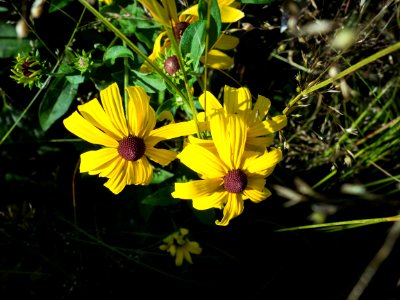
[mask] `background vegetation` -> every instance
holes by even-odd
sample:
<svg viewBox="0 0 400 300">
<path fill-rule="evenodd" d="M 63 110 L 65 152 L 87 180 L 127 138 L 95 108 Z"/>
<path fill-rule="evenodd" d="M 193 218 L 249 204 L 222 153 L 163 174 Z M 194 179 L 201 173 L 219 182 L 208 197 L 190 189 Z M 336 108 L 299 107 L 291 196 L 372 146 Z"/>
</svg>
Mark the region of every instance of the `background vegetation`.
<svg viewBox="0 0 400 300">
<path fill-rule="evenodd" d="M 243 296 L 247 299 L 397 299 L 400 264 L 398 240 L 400 229 L 396 222 L 399 208 L 400 163 L 397 155 L 400 149 L 399 50 L 400 1 L 349 1 L 262 1 L 258 4 L 239 3 L 246 16 L 228 29 L 241 40 L 236 49 L 230 52 L 236 63 L 229 71 L 212 70 L 208 75 L 209 89 L 217 96 L 224 84 L 235 87 L 247 86 L 253 94 L 266 96 L 272 100 L 272 115 L 284 111 L 288 114 L 288 124 L 276 137 L 276 144 L 283 148 L 284 158 L 266 183 L 274 195 L 259 204 L 247 203 L 244 212 L 227 227 L 215 226 L 211 214 L 194 211 L 188 203 L 167 199 L 162 206 L 158 200 L 171 192 L 171 183 L 187 172 L 176 162 L 158 173 L 160 182 L 145 186 L 129 186 L 117 197 L 103 187 L 102 179 L 78 173 L 79 155 L 91 146 L 76 138 L 63 127 L 62 119 L 76 109 L 77 105 L 98 96 L 99 91 L 113 81 L 121 82 L 128 63 L 131 84 L 143 85 L 143 78 L 136 72 L 143 61 L 133 52 L 109 52 L 122 41 L 78 1 L 46 1 L 40 15 L 33 18 L 30 12 L 33 1 L 0 1 L 0 92 L 2 101 L 0 119 L 0 294 L 6 299 L 12 297 L 71 299 L 84 296 L 113 298 L 125 295 L 129 297 L 158 296 L 179 298 L 200 296 L 209 297 Z M 145 12 L 137 2 L 120 0 L 110 6 L 94 2 L 94 6 L 146 53 L 150 51 L 159 26 L 141 18 Z M 176 267 L 172 258 L 157 248 L 163 238 L 181 226 L 190 229 L 191 239 L 202 245 L 203 253 L 193 257 L 194 264 Z M 41 86 L 23 86 L 10 77 L 18 53 L 27 53 L 36 48 L 45 67 Z M 178 102 L 172 101 L 163 81 L 155 76 L 145 80 L 153 105 L 171 110 L 179 117 L 187 111 Z M 87 53 L 91 55 L 89 71 L 80 72 L 71 68 L 71 61 Z M 27 34 L 22 38 L 15 29 L 21 17 L 27 20 Z M 336 80 L 334 76 L 351 67 L 351 72 Z M 317 229 L 297 228 L 310 224 Z M 325 80 L 331 81 L 316 89 Z"/>
</svg>

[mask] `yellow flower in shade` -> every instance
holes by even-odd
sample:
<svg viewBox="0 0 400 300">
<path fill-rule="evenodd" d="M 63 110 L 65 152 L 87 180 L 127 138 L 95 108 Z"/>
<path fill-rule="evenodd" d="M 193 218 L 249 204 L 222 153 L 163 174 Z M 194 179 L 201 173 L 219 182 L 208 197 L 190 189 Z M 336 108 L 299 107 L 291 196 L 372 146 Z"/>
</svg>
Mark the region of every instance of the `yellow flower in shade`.
<svg viewBox="0 0 400 300">
<path fill-rule="evenodd" d="M 175 264 L 180 267 L 183 263 L 184 258 L 188 263 L 193 264 L 191 254 L 195 254 L 197 255 L 202 253 L 202 249 L 197 242 L 191 241 L 185 236 L 189 233 L 189 230 L 185 228 L 180 228 L 180 230 L 166 237 L 163 241 L 165 244 L 159 246 L 159 249 L 165 251 L 170 252 L 171 256 L 175 256 Z"/>
<path fill-rule="evenodd" d="M 103 2 L 107 5 L 111 5 L 113 2 L 113 0 L 99 0 L 99 2 Z"/>
<path fill-rule="evenodd" d="M 151 14 L 154 19 L 166 29 L 171 29 L 172 33 L 179 44 L 181 38 L 186 28 L 198 19 L 197 14 L 191 13 L 191 9 L 185 10 L 190 13 L 182 13 L 178 14 L 175 0 L 165 0 L 160 2 L 153 0 L 138 0 Z M 223 33 L 222 33 L 217 41 L 207 55 L 207 66 L 211 68 L 224 70 L 232 67 L 234 62 L 232 58 L 220 50 L 230 50 L 235 48 L 239 42 L 239 38 Z M 154 43 L 153 50 L 151 54 L 147 57 L 154 63 L 160 54 L 165 55 L 165 50 L 171 48 L 171 42 L 166 31 L 162 31 L 157 37 Z M 147 63 L 144 63 L 140 69 L 141 72 L 148 73 L 153 71 Z M 202 62 L 204 63 L 204 58 L 202 58 Z M 197 12 L 197 4 L 196 7 Z"/>
<path fill-rule="evenodd" d="M 183 122 L 171 124 L 155 129 L 156 121 L 156 113 L 149 103 L 150 99 L 142 87 L 136 86 L 126 88 L 129 96 L 125 118 L 121 95 L 117 84 L 113 83 L 105 89 L 100 92 L 101 104 L 96 98 L 78 107 L 79 112 L 75 112 L 63 121 L 66 128 L 75 135 L 91 143 L 105 146 L 101 149 L 86 152 L 81 154 L 80 173 L 87 172 L 91 175 L 97 175 L 108 178 L 108 180 L 104 185 L 115 194 L 120 193 L 126 185 L 146 185 L 150 183 L 153 173 L 153 169 L 148 159 L 164 166 L 176 158 L 176 152 L 166 149 L 155 148 L 156 144 L 163 140 L 196 133 L 196 124 L 192 121 Z"/>
<path fill-rule="evenodd" d="M 198 114 L 198 120 L 204 120 L 214 113 L 217 110 L 223 109 L 226 115 L 238 115 L 243 119 L 247 126 L 246 150 L 251 150 L 263 152 L 265 148 L 271 145 L 273 141 L 273 134 L 287 125 L 287 119 L 286 115 L 278 115 L 271 118 L 267 116 L 271 103 L 269 99 L 263 96 L 259 95 L 256 102 L 252 108 L 252 98 L 249 89 L 245 87 L 235 88 L 224 85 L 223 103 L 223 107 L 213 94 L 208 91 L 199 96 L 199 101 L 202 107 L 205 111 Z M 212 141 L 207 142 L 212 143 Z"/>
<path fill-rule="evenodd" d="M 233 0 L 217 0 L 220 11 L 221 21 L 223 23 L 231 23 L 236 22 L 243 18 L 245 16 L 243 12 L 237 8 L 239 5 L 239 3 Z M 191 15 L 198 16 L 198 5 L 196 4 L 182 12 L 182 14 L 186 14 Z"/>
<path fill-rule="evenodd" d="M 282 159 L 282 154 L 280 149 L 265 150 L 262 154 L 257 152 L 245 151 L 245 145 L 247 134 L 247 125 L 238 115 L 225 116 L 221 109 L 219 113 L 214 113 L 210 118 L 211 133 L 215 147 L 205 147 L 200 143 L 188 143 L 181 153 L 177 156 L 183 164 L 199 174 L 202 179 L 181 183 L 175 183 L 175 189 L 171 196 L 176 198 L 192 200 L 194 209 L 203 210 L 212 208 L 223 209 L 223 215 L 221 221 L 217 220 L 215 224 L 224 226 L 228 225 L 230 220 L 240 215 L 244 208 L 244 200 L 249 199 L 253 202 L 257 203 L 264 200 L 272 194 L 266 187 L 266 176 L 270 175 L 278 162 Z"/>
</svg>

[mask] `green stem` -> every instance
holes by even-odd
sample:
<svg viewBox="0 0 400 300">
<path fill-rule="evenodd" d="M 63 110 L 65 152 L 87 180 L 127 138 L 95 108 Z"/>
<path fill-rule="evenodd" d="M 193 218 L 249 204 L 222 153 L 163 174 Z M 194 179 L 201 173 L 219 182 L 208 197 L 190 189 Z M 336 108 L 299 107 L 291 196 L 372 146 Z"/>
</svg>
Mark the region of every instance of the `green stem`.
<svg viewBox="0 0 400 300">
<path fill-rule="evenodd" d="M 156 64 L 151 61 L 136 45 L 132 43 L 132 41 L 117 28 L 90 4 L 85 0 L 78 0 L 84 6 L 99 20 L 110 30 L 124 42 L 130 48 L 138 55 L 165 80 L 166 83 L 172 88 L 186 101 L 188 101 L 187 97 L 182 93 L 179 89 L 168 77 L 163 71 L 158 68 Z"/>
<path fill-rule="evenodd" d="M 288 115 L 290 110 L 302 97 L 307 95 L 327 85 L 332 83 L 337 80 L 351 73 L 380 58 L 400 49 L 400 42 L 395 44 L 375 53 L 368 57 L 355 64 L 341 72 L 336 76 L 323 81 L 310 87 L 303 91 L 290 101 L 289 103 L 283 111 L 283 114 Z"/>
</svg>

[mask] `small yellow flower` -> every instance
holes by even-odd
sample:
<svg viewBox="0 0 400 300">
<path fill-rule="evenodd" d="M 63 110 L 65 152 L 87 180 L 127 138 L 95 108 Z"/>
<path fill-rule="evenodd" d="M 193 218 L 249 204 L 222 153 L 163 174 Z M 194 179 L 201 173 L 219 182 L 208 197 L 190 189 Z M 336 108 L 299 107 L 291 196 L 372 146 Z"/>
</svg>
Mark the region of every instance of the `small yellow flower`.
<svg viewBox="0 0 400 300">
<path fill-rule="evenodd" d="M 115 194 L 120 193 L 126 185 L 146 185 L 150 183 L 153 173 L 153 169 L 148 159 L 165 166 L 175 159 L 177 153 L 167 149 L 155 148 L 156 144 L 164 140 L 186 135 L 194 134 L 197 130 L 194 121 L 190 121 L 171 124 L 155 129 L 156 121 L 156 115 L 154 109 L 149 105 L 150 98 L 142 87 L 136 86 L 126 88 L 129 96 L 126 113 L 126 118 L 120 93 L 117 83 L 114 83 L 100 92 L 101 104 L 96 98 L 78 107 L 79 112 L 75 112 L 63 121 L 66 128 L 79 137 L 91 143 L 105 146 L 101 149 L 86 152 L 81 154 L 80 173 L 87 172 L 91 175 L 97 175 L 108 178 L 108 180 L 104 185 Z"/>
<path fill-rule="evenodd" d="M 175 183 L 175 190 L 171 195 L 176 198 L 191 200 L 195 209 L 204 210 L 212 208 L 223 209 L 223 219 L 215 221 L 217 225 L 226 226 L 230 220 L 240 215 L 244 208 L 244 200 L 249 199 L 253 202 L 257 203 L 264 200 L 272 194 L 266 187 L 266 176 L 270 175 L 277 164 L 282 158 L 281 149 L 266 150 L 262 153 L 244 150 L 247 136 L 247 126 L 243 119 L 236 115 L 227 115 L 221 110 L 210 116 L 210 126 L 212 138 L 215 146 L 211 147 L 202 143 L 188 143 L 181 153 L 177 156 L 181 162 L 197 173 L 202 179 L 181 183 Z"/>
<path fill-rule="evenodd" d="M 246 150 L 251 150 L 263 152 L 265 148 L 271 145 L 273 141 L 273 137 L 272 134 L 282 129 L 287 123 L 287 119 L 286 115 L 278 115 L 271 118 L 267 116 L 271 103 L 269 99 L 263 96 L 259 95 L 252 109 L 252 98 L 249 89 L 245 87 L 235 88 L 225 85 L 224 88 L 223 101 L 223 105 L 209 92 L 203 93 L 199 98 L 199 102 L 205 111 L 198 114 L 198 120 L 204 120 L 209 117 L 217 110 L 223 109 L 226 115 L 238 115 L 243 119 L 247 126 Z"/>
<path fill-rule="evenodd" d="M 191 241 L 185 236 L 189 233 L 189 230 L 185 228 L 180 228 L 179 231 L 175 232 L 163 239 L 164 244 L 159 246 L 159 249 L 165 251 L 170 252 L 171 256 L 175 256 L 175 262 L 176 266 L 180 266 L 183 264 L 183 260 L 187 261 L 188 263 L 193 264 L 191 254 L 195 254 L 198 255 L 202 253 L 202 249 L 197 242 Z"/>
<path fill-rule="evenodd" d="M 99 0 L 99 2 L 103 2 L 107 5 L 111 5 L 113 2 L 113 0 Z"/>
</svg>

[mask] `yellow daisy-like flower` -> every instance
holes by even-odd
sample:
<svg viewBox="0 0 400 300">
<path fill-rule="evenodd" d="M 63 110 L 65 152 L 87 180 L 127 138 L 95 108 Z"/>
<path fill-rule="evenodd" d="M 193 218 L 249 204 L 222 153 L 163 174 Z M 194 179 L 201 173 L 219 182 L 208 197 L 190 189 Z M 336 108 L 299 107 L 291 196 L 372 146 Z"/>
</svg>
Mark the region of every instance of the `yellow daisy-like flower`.
<svg viewBox="0 0 400 300">
<path fill-rule="evenodd" d="M 243 18 L 245 16 L 243 12 L 237 8 L 240 4 L 234 0 L 217 0 L 220 11 L 221 21 L 223 23 L 231 23 L 236 22 Z M 191 15 L 198 16 L 198 3 L 182 12 L 182 14 L 186 14 Z"/>
<path fill-rule="evenodd" d="M 87 172 L 91 175 L 98 175 L 109 179 L 104 185 L 115 194 L 120 193 L 126 185 L 146 185 L 150 183 L 153 173 L 153 169 L 148 159 L 165 166 L 175 159 L 177 153 L 171 150 L 155 148 L 156 144 L 163 140 L 196 133 L 196 124 L 192 121 L 183 122 L 171 124 L 155 129 L 156 121 L 156 113 L 149 103 L 150 99 L 142 87 L 136 86 L 126 88 L 129 96 L 125 118 L 125 115 L 119 88 L 117 84 L 113 83 L 105 89 L 100 92 L 101 104 L 96 98 L 78 107 L 79 112 L 75 112 L 63 121 L 66 128 L 75 135 L 91 143 L 104 146 L 102 149 L 81 153 L 80 173 Z"/>
<path fill-rule="evenodd" d="M 217 110 L 223 109 L 226 115 L 237 115 L 241 117 L 247 125 L 247 131 L 246 150 L 251 150 L 263 152 L 265 148 L 271 145 L 273 141 L 273 136 L 272 134 L 280 130 L 287 125 L 287 119 L 286 115 L 278 115 L 271 118 L 267 116 L 271 103 L 269 99 L 263 96 L 259 95 L 252 109 L 252 98 L 249 89 L 245 87 L 235 88 L 224 85 L 223 106 L 221 104 L 213 94 L 208 91 L 199 96 L 199 101 L 202 107 L 205 111 L 198 114 L 198 120 L 204 120 L 211 115 Z"/>
<path fill-rule="evenodd" d="M 270 175 L 278 162 L 282 159 L 281 149 L 274 149 L 270 151 L 265 150 L 262 154 L 250 151 L 245 151 L 245 146 L 247 135 L 247 126 L 243 119 L 236 115 L 227 116 L 221 111 L 210 116 L 210 126 L 215 148 L 205 147 L 200 143 L 189 143 L 178 156 L 181 162 L 197 173 L 203 179 L 180 183 L 175 183 L 175 190 L 172 194 L 173 197 L 183 199 L 192 199 L 194 209 L 203 210 L 212 208 L 223 209 L 223 216 L 221 220 L 217 220 L 215 224 L 224 226 L 228 225 L 230 220 L 240 215 L 244 208 L 244 200 L 249 199 L 253 202 L 257 203 L 264 200 L 272 194 L 266 187 L 266 176 Z"/>
<path fill-rule="evenodd" d="M 180 267 L 183 263 L 184 258 L 188 263 L 193 264 L 191 254 L 195 254 L 197 255 L 202 253 L 202 249 L 197 242 L 191 241 L 185 236 L 189 233 L 189 230 L 185 228 L 180 228 L 180 230 L 166 237 L 163 241 L 165 244 L 159 246 L 159 249 L 165 251 L 170 252 L 171 256 L 175 256 L 175 264 Z"/>
<path fill-rule="evenodd" d="M 178 43 L 179 43 L 184 31 L 187 27 L 198 19 L 197 13 L 192 13 L 191 7 L 178 15 L 176 4 L 174 0 L 165 0 L 160 2 L 153 0 L 138 0 L 151 14 L 154 19 L 165 28 L 171 28 L 174 36 Z M 233 49 L 239 44 L 239 38 L 222 33 L 213 47 L 207 54 L 207 66 L 211 68 L 224 70 L 232 67 L 234 62 L 232 58 L 220 50 L 229 50 Z M 165 54 L 165 50 L 171 48 L 171 42 L 167 34 L 167 31 L 164 31 L 159 34 L 154 43 L 153 50 L 151 54 L 147 57 L 154 63 L 160 54 Z M 146 62 L 141 66 L 140 71 L 146 73 L 152 72 L 151 68 Z M 220 11 L 221 15 L 227 16 L 226 11 Z M 202 62 L 204 63 L 204 58 L 202 58 Z M 244 14 L 239 18 L 241 18 L 245 15 Z M 224 3 L 224 1 L 217 1 Z M 195 5 L 197 11 L 197 5 Z"/>
</svg>

